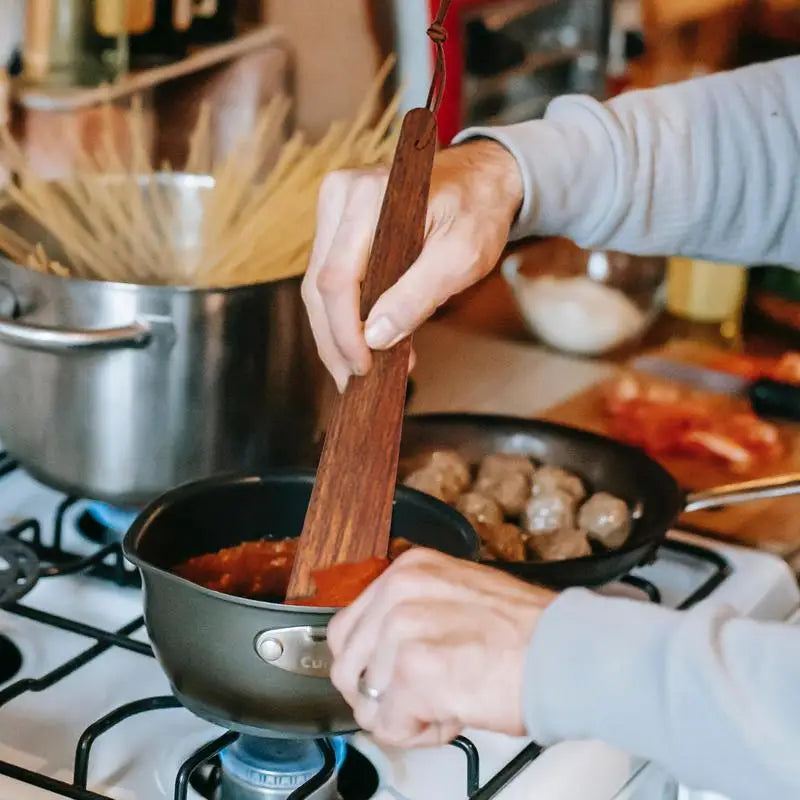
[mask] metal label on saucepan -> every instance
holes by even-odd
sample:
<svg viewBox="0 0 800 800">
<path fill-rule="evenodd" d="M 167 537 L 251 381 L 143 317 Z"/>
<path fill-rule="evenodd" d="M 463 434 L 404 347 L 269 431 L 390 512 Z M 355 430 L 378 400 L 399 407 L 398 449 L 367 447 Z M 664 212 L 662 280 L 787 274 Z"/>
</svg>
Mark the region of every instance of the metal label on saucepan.
<svg viewBox="0 0 800 800">
<path fill-rule="evenodd" d="M 295 674 L 320 678 L 329 678 L 332 658 L 327 642 L 325 628 L 305 626 L 272 630 L 262 631 L 255 639 L 254 646 L 257 654 L 267 664 Z"/>
</svg>

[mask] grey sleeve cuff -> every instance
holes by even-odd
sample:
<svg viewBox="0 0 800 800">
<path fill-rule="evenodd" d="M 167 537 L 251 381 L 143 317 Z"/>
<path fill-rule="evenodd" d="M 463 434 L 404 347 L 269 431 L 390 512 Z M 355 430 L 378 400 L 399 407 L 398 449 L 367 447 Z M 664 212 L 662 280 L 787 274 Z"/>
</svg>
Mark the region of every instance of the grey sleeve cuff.
<svg viewBox="0 0 800 800">
<path fill-rule="evenodd" d="M 615 164 L 623 154 L 616 154 L 605 126 L 603 109 L 600 103 L 588 97 L 571 96 L 552 101 L 545 118 L 503 127 L 474 127 L 461 132 L 452 142 L 458 144 L 473 138 L 490 138 L 507 149 L 515 158 L 523 181 L 524 195 L 522 207 L 509 237 L 513 240 L 533 235 L 569 236 L 580 243 L 596 237 L 608 215 L 615 192 Z"/>
<path fill-rule="evenodd" d="M 640 727 L 642 716 L 663 721 L 665 709 L 661 708 L 660 665 L 661 652 L 679 615 L 669 610 L 635 601 L 603 597 L 584 589 L 572 589 L 563 593 L 543 614 L 527 652 L 525 668 L 524 711 L 527 731 L 536 741 L 547 745 L 567 739 L 601 739 L 623 747 Z"/>
</svg>

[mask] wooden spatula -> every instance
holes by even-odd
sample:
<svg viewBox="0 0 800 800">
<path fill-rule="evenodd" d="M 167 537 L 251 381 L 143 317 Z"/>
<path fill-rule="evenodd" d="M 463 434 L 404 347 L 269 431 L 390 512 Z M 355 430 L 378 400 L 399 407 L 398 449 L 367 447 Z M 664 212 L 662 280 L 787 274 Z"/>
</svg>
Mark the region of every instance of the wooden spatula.
<svg viewBox="0 0 800 800">
<path fill-rule="evenodd" d="M 310 596 L 315 591 L 311 572 L 337 563 L 358 562 L 374 556 L 387 556 L 411 343 L 410 336 L 389 350 L 374 353 L 373 367 L 367 376 L 352 378 L 333 410 L 320 461 L 317 476 L 298 547 L 287 595 L 291 601 Z M 397 281 L 418 256 L 423 246 L 431 170 L 436 141 L 436 120 L 431 110 L 421 108 L 410 111 L 404 119 L 362 288 L 361 313 L 364 318 L 382 293 Z"/>
</svg>

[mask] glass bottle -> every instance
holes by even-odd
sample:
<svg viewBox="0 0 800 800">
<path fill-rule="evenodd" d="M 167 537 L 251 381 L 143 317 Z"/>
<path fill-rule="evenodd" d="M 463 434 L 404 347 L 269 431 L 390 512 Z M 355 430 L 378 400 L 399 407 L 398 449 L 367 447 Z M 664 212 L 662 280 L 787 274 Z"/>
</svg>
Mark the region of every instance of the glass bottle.
<svg viewBox="0 0 800 800">
<path fill-rule="evenodd" d="M 94 85 L 111 77 L 94 47 L 92 4 L 83 0 L 27 0 L 23 54 L 23 76 L 29 82 L 43 84 L 68 85 Z"/>
<path fill-rule="evenodd" d="M 741 331 L 741 320 L 747 285 L 746 269 L 739 265 L 727 264 L 687 258 L 675 257 L 669 260 L 667 286 L 667 310 L 676 317 L 706 327 L 724 342 L 734 343 L 739 338 Z"/>
</svg>

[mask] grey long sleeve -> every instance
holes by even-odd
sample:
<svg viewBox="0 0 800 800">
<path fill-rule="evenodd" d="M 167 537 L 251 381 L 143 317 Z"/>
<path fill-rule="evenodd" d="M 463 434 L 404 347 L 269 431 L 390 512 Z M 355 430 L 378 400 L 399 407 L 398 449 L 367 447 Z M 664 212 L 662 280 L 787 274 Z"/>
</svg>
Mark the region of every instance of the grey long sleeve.
<svg viewBox="0 0 800 800">
<path fill-rule="evenodd" d="M 601 247 L 639 254 L 685 255 L 741 263 L 768 263 L 800 266 L 800 57 L 794 57 L 647 91 L 629 92 L 603 104 L 584 96 L 565 96 L 552 102 L 544 119 L 506 127 L 471 129 L 460 134 L 456 141 L 479 135 L 494 138 L 507 147 L 519 162 L 525 188 L 524 203 L 512 236 L 516 238 L 532 234 L 568 236 L 584 247 Z"/>
<path fill-rule="evenodd" d="M 524 178 L 525 198 L 513 235 L 550 234 L 570 236 L 580 244 L 646 254 L 680 254 L 744 263 L 775 263 L 800 267 L 800 57 L 676 85 L 623 95 L 603 105 L 587 97 L 564 97 L 552 103 L 544 120 L 504 128 L 467 130 L 459 139 L 480 135 L 497 139 L 515 155 Z M 710 602 L 682 614 L 629 600 L 605 598 L 583 590 L 568 590 L 544 614 L 527 653 L 525 712 L 530 735 L 545 744 L 567 739 L 599 739 L 661 764 L 691 786 L 719 791 L 737 800 L 786 800 L 800 797 L 800 628 L 745 620 Z"/>
<path fill-rule="evenodd" d="M 632 600 L 603 597 L 584 590 L 570 590 L 562 594 L 544 614 L 527 653 L 525 681 L 525 718 L 530 735 L 544 745 L 571 739 L 598 739 L 657 763 L 690 787 L 716 791 L 736 800 L 796 800 L 800 795 L 800 627 L 738 618 L 733 611 L 710 600 L 688 612 L 677 612 Z"/>
</svg>

